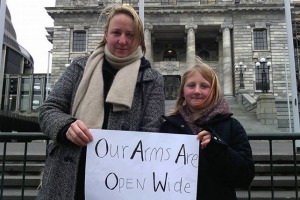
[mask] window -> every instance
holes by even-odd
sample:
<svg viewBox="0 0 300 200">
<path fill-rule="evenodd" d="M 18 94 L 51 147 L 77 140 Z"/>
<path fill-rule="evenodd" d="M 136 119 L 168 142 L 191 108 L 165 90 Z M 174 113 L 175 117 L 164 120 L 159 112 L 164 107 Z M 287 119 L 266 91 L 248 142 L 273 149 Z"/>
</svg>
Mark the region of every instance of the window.
<svg viewBox="0 0 300 200">
<path fill-rule="evenodd" d="M 86 50 L 86 31 L 74 31 L 73 34 L 73 42 L 72 51 L 75 52 L 85 52 Z"/>
<path fill-rule="evenodd" d="M 29 102 L 30 86 L 30 79 L 28 78 L 22 78 L 21 83 L 21 88 L 20 105 L 20 111 L 25 111 L 29 110 Z"/>
<path fill-rule="evenodd" d="M 32 105 L 32 111 L 37 112 L 43 101 L 42 98 L 42 78 L 34 78 L 33 88 Z"/>
<path fill-rule="evenodd" d="M 210 55 L 208 51 L 204 50 L 202 50 L 201 52 L 200 50 L 199 56 L 201 59 L 206 61 L 210 60 Z"/>
<path fill-rule="evenodd" d="M 255 29 L 254 31 L 253 29 L 253 33 L 254 39 L 253 37 L 254 43 L 254 50 L 268 50 L 267 32 L 267 29 Z"/>
<path fill-rule="evenodd" d="M 269 65 L 268 67 L 267 62 L 260 62 L 260 64 L 257 63 L 256 65 L 256 69 L 255 73 L 256 77 L 256 90 L 262 90 L 264 92 L 268 92 L 266 91 L 270 90 L 270 86 L 269 69 Z"/>
<path fill-rule="evenodd" d="M 175 0 L 161 0 L 161 5 L 176 5 L 177 3 L 177 1 Z"/>
<path fill-rule="evenodd" d="M 178 90 L 180 86 L 181 78 L 179 75 L 166 75 L 168 76 L 164 76 L 164 80 L 165 84 L 164 85 L 165 95 L 165 99 L 168 100 L 175 100 L 177 98 L 178 94 Z"/>
<path fill-rule="evenodd" d="M 137 0 L 122 0 L 122 4 L 125 5 L 133 5 L 138 6 L 139 1 Z"/>
<path fill-rule="evenodd" d="M 14 111 L 16 110 L 17 96 L 18 80 L 17 78 L 12 78 L 10 79 L 9 88 L 9 95 L 8 110 L 10 111 Z"/>
</svg>

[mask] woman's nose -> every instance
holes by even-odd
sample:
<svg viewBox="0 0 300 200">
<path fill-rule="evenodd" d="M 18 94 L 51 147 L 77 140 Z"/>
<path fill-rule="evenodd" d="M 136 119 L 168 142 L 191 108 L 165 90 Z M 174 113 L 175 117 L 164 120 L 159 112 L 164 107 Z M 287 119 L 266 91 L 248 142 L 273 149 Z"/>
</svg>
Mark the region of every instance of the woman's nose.
<svg viewBox="0 0 300 200">
<path fill-rule="evenodd" d="M 126 38 L 125 34 L 122 34 L 119 39 L 119 43 L 121 44 L 125 44 L 126 42 Z"/>
</svg>

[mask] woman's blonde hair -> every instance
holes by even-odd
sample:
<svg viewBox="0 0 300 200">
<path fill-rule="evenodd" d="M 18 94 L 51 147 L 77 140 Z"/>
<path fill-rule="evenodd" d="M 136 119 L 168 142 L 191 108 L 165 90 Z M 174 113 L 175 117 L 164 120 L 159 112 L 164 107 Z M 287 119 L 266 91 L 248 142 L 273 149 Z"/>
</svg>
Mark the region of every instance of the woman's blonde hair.
<svg viewBox="0 0 300 200">
<path fill-rule="evenodd" d="M 101 13 L 100 18 L 105 17 L 105 23 L 103 28 L 105 33 L 107 32 L 112 18 L 116 15 L 119 14 L 123 14 L 127 15 L 133 19 L 134 29 L 134 38 L 141 47 L 144 54 L 146 53 L 146 49 L 144 37 L 144 29 L 143 24 L 140 17 L 137 13 L 132 6 L 126 5 L 113 5 L 105 8 Z M 105 37 L 104 36 L 100 42 L 99 46 L 104 46 L 107 42 Z"/>
<path fill-rule="evenodd" d="M 207 97 L 208 100 L 210 96 L 212 96 L 211 101 L 209 105 L 205 110 L 209 110 L 217 103 L 221 96 L 221 87 L 218 80 L 217 76 L 211 67 L 203 62 L 202 61 L 199 57 L 196 57 L 196 64 L 191 68 L 184 73 L 181 80 L 181 84 L 179 89 L 179 93 L 177 99 L 175 109 L 173 113 L 174 114 L 178 113 L 181 108 L 186 104 L 183 89 L 184 91 L 184 86 L 188 78 L 192 75 L 197 72 L 201 74 L 210 84 L 211 85 L 211 89 L 208 99 Z"/>
</svg>

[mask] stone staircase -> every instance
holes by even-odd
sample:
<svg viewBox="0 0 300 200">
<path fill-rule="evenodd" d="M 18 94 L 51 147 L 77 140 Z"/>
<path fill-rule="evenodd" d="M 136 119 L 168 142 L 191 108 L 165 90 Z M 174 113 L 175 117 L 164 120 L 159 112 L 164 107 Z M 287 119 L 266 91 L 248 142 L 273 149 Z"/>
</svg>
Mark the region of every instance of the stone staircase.
<svg viewBox="0 0 300 200">
<path fill-rule="evenodd" d="M 278 126 L 272 125 L 265 125 L 261 124 L 259 120 L 257 119 L 256 114 L 255 112 L 249 112 L 240 105 L 235 97 L 229 97 L 231 96 L 225 98 L 227 99 L 227 100 L 233 113 L 233 117 L 237 119 L 243 126 L 245 129 L 247 133 L 279 133 L 282 131 L 276 127 Z"/>
<path fill-rule="evenodd" d="M 38 189 L 41 179 L 43 170 L 45 163 L 45 149 L 46 145 L 43 141 L 34 142 L 28 143 L 27 149 L 28 151 L 26 157 L 26 163 L 24 163 L 24 152 L 25 148 L 24 143 L 20 142 L 15 142 L 7 143 L 6 149 L 5 164 L 3 168 L 3 151 L 4 147 L 3 143 L 0 143 L 0 186 L 3 185 L 3 188 L 0 187 L 0 200 L 21 200 L 22 193 L 24 196 L 23 200 L 33 200 L 37 197 Z M 3 195 L 1 198 L 1 189 L 3 189 Z M 4 178 L 2 183 L 2 177 Z"/>
<path fill-rule="evenodd" d="M 275 200 L 283 199 L 296 200 L 295 187 L 295 170 L 293 165 L 294 163 L 292 155 L 288 154 L 274 152 L 273 161 L 273 172 L 271 172 L 269 156 L 263 152 L 260 152 L 254 148 L 254 157 L 256 173 L 255 178 L 251 186 L 251 199 L 256 200 L 272 199 L 271 188 L 271 173 L 273 173 L 274 185 L 274 198 Z M 44 148 L 41 147 L 42 144 L 35 143 L 31 145 L 38 146 L 33 149 L 42 148 L 41 150 L 35 152 L 29 151 L 25 168 L 25 176 L 23 173 L 24 166 L 23 159 L 23 155 L 21 152 L 17 151 L 13 153 L 8 152 L 5 163 L 4 171 L 3 194 L 2 199 L 0 194 L 0 200 L 20 200 L 22 193 L 22 185 L 24 185 L 24 200 L 34 200 L 37 194 L 42 172 L 44 166 L 45 154 Z M 249 199 L 247 189 L 237 190 L 237 195 L 239 200 L 245 200 Z M 300 169 L 300 154 L 297 157 L 297 172 L 299 175 Z M 267 143 L 253 143 L 253 147 L 257 147 L 261 149 L 262 145 L 267 145 Z M 2 160 L 2 156 L 0 153 L 0 169 L 3 170 Z M 297 176 L 298 190 L 300 185 L 300 176 Z M 20 144 L 15 144 L 16 148 L 20 148 Z M 277 145 L 286 145 L 286 143 L 280 143 Z M 0 181 L 2 181 L 2 174 L 1 172 Z M 23 181 L 23 175 L 25 179 Z M 273 147 L 280 150 L 279 148 Z"/>
<path fill-rule="evenodd" d="M 292 200 L 296 199 L 295 180 L 295 174 L 294 161 L 290 147 L 292 145 L 290 141 L 280 141 L 275 143 L 273 149 L 273 167 L 271 170 L 267 141 L 250 141 L 253 151 L 253 156 L 255 163 L 256 175 L 251 187 L 251 196 L 249 199 L 247 189 L 241 189 L 237 191 L 238 200 L 254 199 L 252 200 L 283 199 L 287 199 Z M 36 142 L 32 142 L 28 144 L 28 155 L 25 157 L 27 161 L 25 167 L 23 162 L 24 154 L 24 144 L 20 143 L 8 143 L 7 148 L 7 154 L 5 158 L 5 166 L 3 169 L 3 143 L 0 142 L 0 200 L 20 200 L 23 192 L 24 194 L 24 200 L 34 200 L 37 194 L 45 159 L 45 151 L 46 144 L 41 141 Z M 249 113 L 239 106 L 235 98 L 229 97 L 228 101 L 236 119 L 240 121 L 248 133 L 256 132 L 261 133 L 265 132 L 270 133 L 281 132 L 276 127 L 261 125 L 259 121 L 255 118 L 255 113 Z M 296 155 L 297 165 L 297 176 L 298 190 L 300 190 L 300 176 L 298 175 L 300 171 L 300 155 Z M 169 112 L 175 104 L 175 101 L 166 101 L 166 112 Z M 272 199 L 272 192 L 271 177 L 273 177 L 273 184 L 274 194 Z M 4 175 L 3 186 L 2 185 L 2 175 Z M 3 197 L 1 197 L 1 189 L 3 189 Z M 24 185 L 24 191 L 22 191 L 22 185 Z M 23 174 L 24 167 L 26 172 Z M 300 194 L 297 195 L 299 200 Z"/>
</svg>

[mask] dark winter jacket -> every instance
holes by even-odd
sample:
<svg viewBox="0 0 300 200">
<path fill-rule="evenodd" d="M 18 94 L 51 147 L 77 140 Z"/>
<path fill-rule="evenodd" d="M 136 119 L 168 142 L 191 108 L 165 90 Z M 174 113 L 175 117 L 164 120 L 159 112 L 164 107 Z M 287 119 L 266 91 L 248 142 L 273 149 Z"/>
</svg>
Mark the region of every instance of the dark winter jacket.
<svg viewBox="0 0 300 200">
<path fill-rule="evenodd" d="M 61 139 L 63 134 L 75 119 L 71 114 L 72 106 L 77 89 L 81 80 L 86 62 L 89 57 L 82 57 L 78 59 L 75 59 L 72 63 L 66 70 L 58 81 L 41 108 L 39 117 L 39 121 L 42 131 L 51 138 L 54 142 L 47 147 L 47 158 L 41 188 L 38 195 L 37 200 L 74 200 L 76 192 L 77 173 L 82 148 L 76 145 Z M 161 117 L 164 112 L 164 96 L 163 77 L 155 69 L 151 68 L 148 61 L 142 58 L 142 62 L 138 76 L 131 111 L 114 112 L 110 111 L 108 115 L 108 119 L 105 121 L 107 129 L 112 130 L 145 131 L 148 132 L 157 132 L 161 123 Z"/>
<path fill-rule="evenodd" d="M 199 149 L 199 162 L 198 179 L 197 200 L 236 200 L 235 188 L 241 188 L 246 189 L 251 183 L 254 177 L 254 163 L 252 159 L 252 151 L 245 131 L 240 123 L 229 115 L 223 115 L 215 118 L 203 126 L 204 129 L 212 133 L 212 139 L 205 149 Z M 192 130 L 189 127 L 180 114 L 164 117 L 166 121 L 162 125 L 159 132 L 186 134 L 193 134 Z"/>
</svg>

